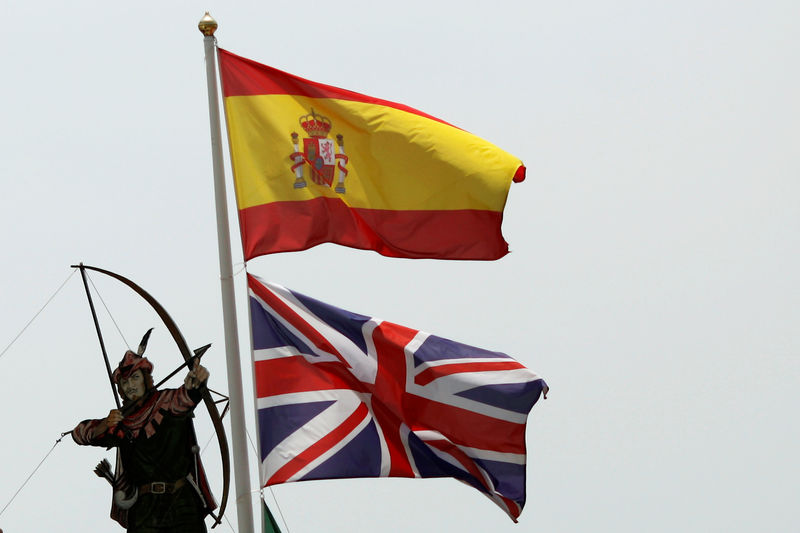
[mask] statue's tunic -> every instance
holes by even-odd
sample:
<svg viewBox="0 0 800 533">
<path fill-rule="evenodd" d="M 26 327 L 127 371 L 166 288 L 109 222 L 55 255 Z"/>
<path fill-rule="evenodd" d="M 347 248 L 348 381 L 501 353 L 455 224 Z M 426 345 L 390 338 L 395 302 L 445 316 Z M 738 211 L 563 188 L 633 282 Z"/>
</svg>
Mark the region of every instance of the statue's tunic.
<svg viewBox="0 0 800 533">
<path fill-rule="evenodd" d="M 118 469 L 127 487 L 137 487 L 139 494 L 136 502 L 127 512 L 112 504 L 111 516 L 130 532 L 141 533 L 164 531 L 205 532 L 204 516 L 216 507 L 210 492 L 199 457 L 193 451 L 197 447 L 191 418 L 193 410 L 202 397 L 197 389 L 187 390 L 182 385 L 179 389 L 153 390 L 135 411 L 126 417 L 119 426 L 93 437 L 94 429 L 102 420 L 86 420 L 77 425 L 71 434 L 77 444 L 118 448 Z"/>
</svg>

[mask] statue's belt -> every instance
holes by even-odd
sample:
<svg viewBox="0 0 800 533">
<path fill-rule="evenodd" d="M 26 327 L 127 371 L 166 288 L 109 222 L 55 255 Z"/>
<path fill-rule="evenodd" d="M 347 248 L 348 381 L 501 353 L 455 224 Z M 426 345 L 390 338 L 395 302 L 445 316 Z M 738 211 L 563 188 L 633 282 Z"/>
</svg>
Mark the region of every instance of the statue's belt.
<svg viewBox="0 0 800 533">
<path fill-rule="evenodd" d="M 174 482 L 153 482 L 139 486 L 138 491 L 139 495 L 148 494 L 171 494 L 176 492 L 187 483 L 185 479 L 180 479 Z"/>
</svg>

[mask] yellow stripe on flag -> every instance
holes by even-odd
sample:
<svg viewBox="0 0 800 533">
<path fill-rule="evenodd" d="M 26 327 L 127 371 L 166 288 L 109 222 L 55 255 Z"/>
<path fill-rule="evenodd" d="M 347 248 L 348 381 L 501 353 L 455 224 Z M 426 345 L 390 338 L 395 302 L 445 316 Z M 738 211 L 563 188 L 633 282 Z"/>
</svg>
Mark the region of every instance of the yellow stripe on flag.
<svg viewBox="0 0 800 533">
<path fill-rule="evenodd" d="M 226 97 L 225 104 L 239 210 L 276 201 L 305 201 L 320 197 L 336 198 L 353 208 L 396 210 L 459 210 L 470 209 L 502 212 L 512 178 L 522 162 L 490 143 L 455 127 L 423 116 L 388 106 L 349 100 L 270 94 Z M 309 164 L 304 165 L 307 187 L 294 188 L 295 177 L 290 156 L 295 151 L 291 136 L 294 131 L 299 137 L 299 151 L 303 153 L 303 139 L 311 136 L 300 127 L 299 119 L 313 110 L 316 114 L 327 117 L 332 125 L 328 138 L 335 140 L 338 134 L 342 134 L 347 161 L 346 194 L 339 194 L 331 187 L 313 183 L 309 175 Z M 336 168 L 334 179 L 336 185 L 340 171 Z"/>
</svg>

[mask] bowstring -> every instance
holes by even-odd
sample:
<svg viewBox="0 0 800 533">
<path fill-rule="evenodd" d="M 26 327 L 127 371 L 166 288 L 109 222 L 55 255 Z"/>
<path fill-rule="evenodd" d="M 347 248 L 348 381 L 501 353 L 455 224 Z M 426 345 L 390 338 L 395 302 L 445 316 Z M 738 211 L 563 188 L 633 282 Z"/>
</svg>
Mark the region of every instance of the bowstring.
<svg viewBox="0 0 800 533">
<path fill-rule="evenodd" d="M 121 329 L 109 309 L 101 294 L 95 285 L 91 277 L 87 274 L 87 278 L 92 286 L 96 295 L 97 295 L 111 320 L 126 346 L 130 351 L 130 345 L 121 330 Z"/>
</svg>

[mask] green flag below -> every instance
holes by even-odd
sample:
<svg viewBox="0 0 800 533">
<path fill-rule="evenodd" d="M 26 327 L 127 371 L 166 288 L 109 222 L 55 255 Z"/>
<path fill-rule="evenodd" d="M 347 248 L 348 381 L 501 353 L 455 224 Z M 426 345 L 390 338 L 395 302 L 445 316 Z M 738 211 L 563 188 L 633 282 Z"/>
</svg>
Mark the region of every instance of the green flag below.
<svg viewBox="0 0 800 533">
<path fill-rule="evenodd" d="M 267 506 L 265 502 L 262 497 L 262 501 L 264 520 L 263 519 L 264 527 L 264 533 L 282 533 L 272 514 Z"/>
</svg>

